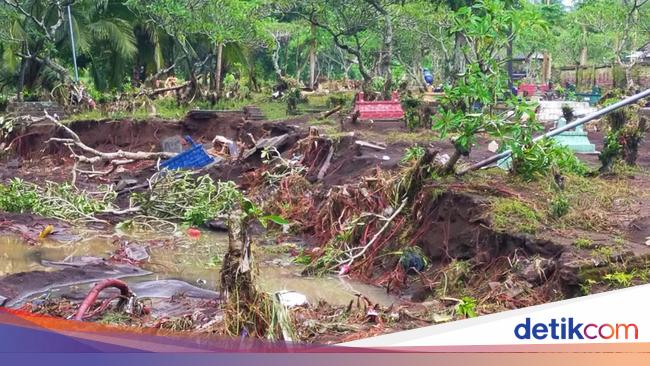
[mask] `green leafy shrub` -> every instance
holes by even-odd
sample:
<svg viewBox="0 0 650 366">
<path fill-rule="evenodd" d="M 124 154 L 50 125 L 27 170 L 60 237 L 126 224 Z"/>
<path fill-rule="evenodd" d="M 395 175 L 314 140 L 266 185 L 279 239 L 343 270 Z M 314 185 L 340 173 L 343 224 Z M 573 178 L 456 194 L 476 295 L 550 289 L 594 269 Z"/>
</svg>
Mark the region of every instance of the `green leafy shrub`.
<svg viewBox="0 0 650 366">
<path fill-rule="evenodd" d="M 604 145 L 599 157 L 599 159 L 602 165 L 600 171 L 604 173 L 611 171 L 613 165 L 618 161 L 622 160 L 627 164 L 631 166 L 635 165 L 638 155 L 638 148 L 646 133 L 647 127 L 645 119 L 639 119 L 635 110 L 631 107 L 625 107 L 609 113 L 606 118 L 609 128 L 609 130 L 604 139 Z"/>
<path fill-rule="evenodd" d="M 635 273 L 616 272 L 607 274 L 603 277 L 604 280 L 617 287 L 627 287 L 631 286 L 633 280 L 636 275 Z"/>
<path fill-rule="evenodd" d="M 573 243 L 577 248 L 582 249 L 588 249 L 592 247 L 593 245 L 593 241 L 589 239 L 585 238 L 579 238 Z"/>
<path fill-rule="evenodd" d="M 425 151 L 424 147 L 420 146 L 416 144 L 416 145 L 407 148 L 403 157 L 401 160 L 402 163 L 406 163 L 419 160 L 425 153 Z"/>
<path fill-rule="evenodd" d="M 477 316 L 476 308 L 477 304 L 477 300 L 471 297 L 465 296 L 460 301 L 456 306 L 455 309 L 458 314 L 466 318 L 472 318 Z"/>
<path fill-rule="evenodd" d="M 243 198 L 233 182 L 215 182 L 207 175 L 196 178 L 186 171 L 173 174 L 167 173 L 153 183 L 152 190 L 141 193 L 133 193 L 132 198 L 132 205 L 141 207 L 144 214 L 165 219 L 180 220 L 195 225 L 200 225 L 230 211 Z"/>
<path fill-rule="evenodd" d="M 286 103 L 287 108 L 286 109 L 287 114 L 294 114 L 297 112 L 297 108 L 298 104 L 305 103 L 306 99 L 302 97 L 301 90 L 298 88 L 292 88 L 285 94 L 284 99 Z"/>
<path fill-rule="evenodd" d="M 401 104 L 403 109 L 405 113 L 405 118 L 406 124 L 409 129 L 413 129 L 421 127 L 420 115 L 419 110 L 422 104 L 422 102 L 418 98 L 414 98 L 410 93 L 402 97 Z"/>
<path fill-rule="evenodd" d="M 332 108 L 336 107 L 337 106 L 343 106 L 347 105 L 350 101 L 350 98 L 344 94 L 334 94 L 329 96 L 326 103 L 327 107 Z"/>
<path fill-rule="evenodd" d="M 570 173 L 578 175 L 586 175 L 589 171 L 588 167 L 578 159 L 572 151 L 568 147 L 560 145 L 553 139 L 543 139 L 526 145 L 514 144 L 510 146 L 513 152 L 511 171 L 520 176 L 527 182 L 548 174 L 554 166 L 562 173 Z"/>
<path fill-rule="evenodd" d="M 553 217 L 559 218 L 565 215 L 569 212 L 570 205 L 568 201 L 565 197 L 561 196 L 557 196 L 551 201 L 550 206 L 550 212 Z"/>
<path fill-rule="evenodd" d="M 87 193 L 79 190 L 67 183 L 59 184 L 48 182 L 42 187 L 32 183 L 26 182 L 18 178 L 14 178 L 7 185 L 0 185 L 0 210 L 9 212 L 24 213 L 28 212 L 47 217 L 58 218 L 64 220 L 72 220 L 86 218 L 109 208 L 115 197 L 113 192 L 109 191 L 100 199 L 93 198 Z"/>
</svg>

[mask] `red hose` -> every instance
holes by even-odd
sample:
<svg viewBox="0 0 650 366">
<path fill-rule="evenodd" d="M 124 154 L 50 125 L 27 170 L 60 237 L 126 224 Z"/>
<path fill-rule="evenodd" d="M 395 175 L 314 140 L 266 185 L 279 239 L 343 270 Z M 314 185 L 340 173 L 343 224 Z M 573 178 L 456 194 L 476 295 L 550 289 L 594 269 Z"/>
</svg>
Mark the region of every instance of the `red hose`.
<svg viewBox="0 0 650 366">
<path fill-rule="evenodd" d="M 119 289 L 122 297 L 127 298 L 133 294 L 126 283 L 120 280 L 116 279 L 105 279 L 95 285 L 88 294 L 82 303 L 80 307 L 75 315 L 74 319 L 81 321 L 88 310 L 95 302 L 98 296 L 101 291 L 107 288 L 113 287 Z"/>
</svg>

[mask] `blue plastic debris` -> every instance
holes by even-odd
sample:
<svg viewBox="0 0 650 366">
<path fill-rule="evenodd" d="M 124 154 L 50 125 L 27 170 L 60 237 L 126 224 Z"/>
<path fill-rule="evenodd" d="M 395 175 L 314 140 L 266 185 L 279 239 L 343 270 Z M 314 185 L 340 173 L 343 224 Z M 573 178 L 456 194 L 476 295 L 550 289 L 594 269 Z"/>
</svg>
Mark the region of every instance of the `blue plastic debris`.
<svg viewBox="0 0 650 366">
<path fill-rule="evenodd" d="M 425 81 L 427 85 L 432 85 L 434 80 L 432 73 L 427 69 L 425 67 L 423 70 L 423 76 Z"/>
<path fill-rule="evenodd" d="M 405 271 L 409 274 L 415 274 L 421 272 L 425 269 L 427 265 L 427 261 L 424 256 L 421 250 L 410 247 L 404 250 L 400 257 L 399 262 Z"/>
<path fill-rule="evenodd" d="M 161 163 L 160 167 L 166 169 L 172 170 L 181 169 L 199 169 L 214 162 L 214 159 L 206 153 L 202 145 L 194 142 L 190 136 L 186 136 L 185 140 L 193 146 L 189 149 Z"/>
</svg>

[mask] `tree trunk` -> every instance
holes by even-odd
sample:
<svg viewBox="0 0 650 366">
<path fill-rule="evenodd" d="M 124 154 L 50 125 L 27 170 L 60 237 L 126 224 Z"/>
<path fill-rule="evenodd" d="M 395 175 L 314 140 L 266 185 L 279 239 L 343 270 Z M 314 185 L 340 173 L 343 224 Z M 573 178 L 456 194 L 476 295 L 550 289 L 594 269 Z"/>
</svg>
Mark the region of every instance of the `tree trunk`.
<svg viewBox="0 0 650 366">
<path fill-rule="evenodd" d="M 276 74 L 279 83 L 283 90 L 289 86 L 288 81 L 283 74 L 282 70 L 280 67 L 279 63 L 281 47 L 281 44 L 278 37 L 275 37 L 276 47 L 273 52 L 271 57 L 274 70 Z"/>
<path fill-rule="evenodd" d="M 309 79 L 309 88 L 313 91 L 315 86 L 316 66 L 316 46 L 317 48 L 316 39 L 316 27 L 313 23 L 311 26 L 311 38 L 312 36 L 309 57 L 310 72 Z"/>
<path fill-rule="evenodd" d="M 393 32 L 392 21 L 391 16 L 389 12 L 385 12 L 384 17 L 386 28 L 386 32 L 384 38 L 384 49 L 382 55 L 383 58 L 381 63 L 382 73 L 385 77 L 385 81 L 383 89 L 383 95 L 384 99 L 388 100 L 391 98 L 392 78 L 391 63 L 392 59 L 393 47 Z"/>
<path fill-rule="evenodd" d="M 548 52 L 544 52 L 543 57 L 542 67 L 541 74 L 541 82 L 542 84 L 546 84 L 548 83 L 550 79 L 551 69 L 551 60 L 550 55 Z"/>
<path fill-rule="evenodd" d="M 542 71 L 541 78 L 542 84 L 546 84 L 550 81 L 551 75 L 551 60 L 550 53 L 546 50 L 543 54 L 543 58 Z M 547 6 L 551 5 L 551 0 L 546 0 L 545 2 Z"/>
<path fill-rule="evenodd" d="M 586 66 L 587 64 L 588 57 L 587 38 L 587 31 L 586 26 L 583 26 L 582 29 L 582 42 L 583 46 L 581 50 L 579 64 L 581 66 Z"/>
<path fill-rule="evenodd" d="M 631 91 L 634 89 L 635 85 L 634 79 L 632 75 L 632 68 L 634 64 L 633 63 L 629 65 L 622 65 L 624 69 L 625 72 L 626 84 L 627 91 Z"/>
<path fill-rule="evenodd" d="M 513 29 L 509 29 L 508 32 L 508 37 L 511 39 L 508 41 L 507 52 L 507 56 L 508 62 L 507 60 L 508 78 L 508 86 L 509 90 L 513 90 L 514 89 L 514 85 L 513 74 L 514 73 L 513 66 L 513 42 L 511 38 L 510 37 Z"/>
<path fill-rule="evenodd" d="M 452 76 L 452 81 L 460 74 L 464 73 L 466 65 L 463 49 L 465 45 L 465 40 L 463 36 L 459 31 L 455 35 L 455 40 L 453 57 Z"/>
<path fill-rule="evenodd" d="M 255 289 L 252 278 L 252 264 L 250 240 L 248 233 L 248 222 L 244 213 L 240 210 L 234 210 L 230 215 L 228 219 L 228 225 L 229 231 L 228 235 L 229 243 L 228 250 L 224 257 L 223 264 L 221 271 L 221 290 L 224 297 L 229 298 L 232 294 L 241 303 L 245 304 L 253 300 L 255 296 Z"/>
<path fill-rule="evenodd" d="M 447 175 L 453 173 L 455 165 L 458 161 L 462 155 L 460 151 L 456 149 L 453 154 L 445 165 L 443 166 L 441 171 L 442 175 Z"/>
<path fill-rule="evenodd" d="M 19 78 L 19 82 L 16 90 L 17 94 L 16 96 L 18 101 L 22 101 L 23 99 L 23 91 L 25 83 L 25 78 L 26 70 L 28 66 L 30 60 L 26 58 L 22 58 L 21 61 L 20 71 Z"/>
<path fill-rule="evenodd" d="M 222 68 L 223 46 L 223 42 L 218 42 L 216 48 L 216 58 L 215 81 L 215 90 L 218 100 L 221 96 L 221 90 Z"/>
</svg>

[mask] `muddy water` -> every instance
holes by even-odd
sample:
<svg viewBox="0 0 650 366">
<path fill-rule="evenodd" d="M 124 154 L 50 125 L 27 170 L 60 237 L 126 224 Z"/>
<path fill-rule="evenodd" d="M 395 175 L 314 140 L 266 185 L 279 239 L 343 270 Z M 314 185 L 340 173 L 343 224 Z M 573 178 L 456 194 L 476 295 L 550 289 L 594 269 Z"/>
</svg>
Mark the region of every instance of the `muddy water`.
<svg viewBox="0 0 650 366">
<path fill-rule="evenodd" d="M 72 256 L 90 256 L 105 257 L 116 249 L 110 241 L 86 241 L 74 244 L 68 243 L 63 243 L 51 240 L 42 241 L 39 245 L 30 245 L 24 242 L 21 237 L 10 235 L 4 235 L 0 237 L 0 276 L 4 276 L 8 274 L 38 270 L 51 270 L 53 268 L 41 265 L 43 260 L 60 261 Z"/>
<path fill-rule="evenodd" d="M 151 233 L 120 233 L 122 238 L 138 245 L 162 239 L 167 239 L 167 245 L 152 245 L 147 248 L 150 258 L 142 263 L 141 267 L 154 273 L 147 276 L 129 278 L 126 282 L 137 282 L 155 279 L 178 279 L 199 287 L 215 290 L 218 286 L 220 265 L 227 246 L 227 235 L 210 232 L 203 232 L 199 240 L 191 240 L 183 234 L 176 233 L 174 240 L 170 241 L 170 235 Z M 333 304 L 346 304 L 355 297 L 355 293 L 362 293 L 373 301 L 386 306 L 399 301 L 395 298 L 387 295 L 383 289 L 337 277 L 300 277 L 301 266 L 293 264 L 288 254 L 271 254 L 263 250 L 257 250 L 256 258 L 259 264 L 257 278 L 260 289 L 269 292 L 285 290 L 296 291 L 305 294 L 310 302 L 314 303 L 321 299 Z M 65 243 L 47 239 L 35 245 L 26 244 L 20 237 L 8 235 L 0 237 L 0 276 L 14 273 L 38 270 L 53 270 L 42 261 L 62 261 L 70 258 L 87 256 L 107 258 L 117 249 L 114 235 L 104 235 L 85 232 L 80 235 L 86 239 Z"/>
</svg>

